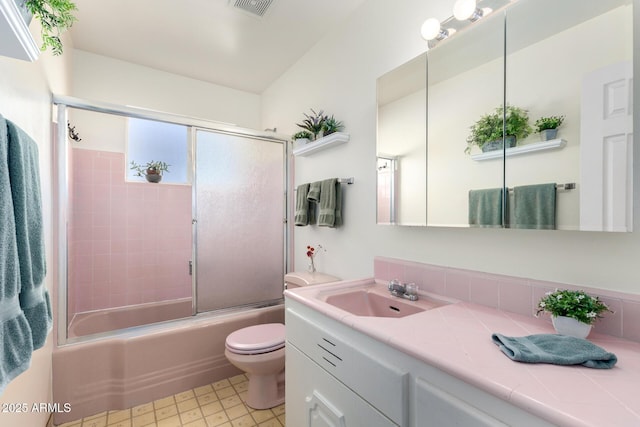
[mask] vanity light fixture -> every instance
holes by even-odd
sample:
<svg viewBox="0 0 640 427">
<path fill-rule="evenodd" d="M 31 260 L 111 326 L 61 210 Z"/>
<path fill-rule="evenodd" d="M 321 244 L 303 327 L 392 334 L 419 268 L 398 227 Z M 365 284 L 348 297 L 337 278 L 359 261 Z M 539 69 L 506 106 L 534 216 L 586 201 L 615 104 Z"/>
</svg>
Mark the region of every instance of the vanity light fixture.
<svg viewBox="0 0 640 427">
<path fill-rule="evenodd" d="M 474 22 L 483 17 L 484 13 L 482 9 L 477 8 L 476 0 L 457 0 L 453 8 L 453 15 L 457 20 L 462 21 L 468 20 Z"/>
<path fill-rule="evenodd" d="M 517 1 L 518 0 L 457 0 L 454 5 L 453 10 L 453 15 L 441 23 L 437 18 L 429 18 L 422 24 L 421 31 L 421 35 L 428 43 L 429 48 L 435 47 L 437 43 L 451 36 L 458 31 L 488 15 Z"/>
</svg>

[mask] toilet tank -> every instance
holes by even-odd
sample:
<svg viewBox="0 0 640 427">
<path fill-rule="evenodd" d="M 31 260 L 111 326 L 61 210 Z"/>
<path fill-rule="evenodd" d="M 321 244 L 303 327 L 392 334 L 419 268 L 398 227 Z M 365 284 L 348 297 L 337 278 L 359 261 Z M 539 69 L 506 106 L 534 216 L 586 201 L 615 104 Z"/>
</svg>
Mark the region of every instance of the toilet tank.
<svg viewBox="0 0 640 427">
<path fill-rule="evenodd" d="M 295 272 L 287 273 L 284 278 L 286 289 L 292 289 L 300 287 L 326 283 L 335 282 L 341 280 L 340 278 L 319 272 L 309 273 L 311 272 L 302 271 L 304 272 Z"/>
</svg>

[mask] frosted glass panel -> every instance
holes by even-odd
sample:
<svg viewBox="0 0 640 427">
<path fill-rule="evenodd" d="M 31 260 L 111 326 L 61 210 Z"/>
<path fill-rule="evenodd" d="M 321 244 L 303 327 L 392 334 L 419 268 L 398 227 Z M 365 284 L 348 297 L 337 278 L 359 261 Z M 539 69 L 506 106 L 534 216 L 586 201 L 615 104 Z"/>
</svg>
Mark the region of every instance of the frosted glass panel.
<svg viewBox="0 0 640 427">
<path fill-rule="evenodd" d="M 196 147 L 197 174 L 196 179 L 196 208 L 198 249 L 197 258 L 197 307 L 199 312 L 232 307 L 281 298 L 283 290 L 284 216 L 284 144 L 199 130 L 197 134 Z"/>
</svg>

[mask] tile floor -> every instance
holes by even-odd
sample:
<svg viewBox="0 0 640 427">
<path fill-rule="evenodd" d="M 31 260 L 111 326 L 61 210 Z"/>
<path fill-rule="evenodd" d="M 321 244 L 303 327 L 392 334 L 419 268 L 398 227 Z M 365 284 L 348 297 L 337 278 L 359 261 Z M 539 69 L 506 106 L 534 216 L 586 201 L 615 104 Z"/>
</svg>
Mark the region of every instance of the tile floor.
<svg viewBox="0 0 640 427">
<path fill-rule="evenodd" d="M 58 427 L 280 427 L 285 426 L 285 409 L 284 404 L 274 408 L 265 410 L 255 410 L 243 404 L 248 384 L 246 375 L 239 375 L 230 378 L 128 409 L 105 412 L 61 425 Z"/>
</svg>

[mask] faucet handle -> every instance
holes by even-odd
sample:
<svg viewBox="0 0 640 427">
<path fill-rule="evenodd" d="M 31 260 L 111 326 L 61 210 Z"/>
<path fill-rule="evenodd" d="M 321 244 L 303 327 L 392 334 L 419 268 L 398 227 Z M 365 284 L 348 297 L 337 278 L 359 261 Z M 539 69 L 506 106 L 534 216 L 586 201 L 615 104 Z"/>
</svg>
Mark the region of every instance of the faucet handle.
<svg viewBox="0 0 640 427">
<path fill-rule="evenodd" d="M 417 295 L 418 287 L 415 283 L 411 282 L 406 284 L 406 289 L 405 293 L 408 295 Z"/>
<path fill-rule="evenodd" d="M 399 287 L 400 283 L 401 282 L 397 279 L 392 279 L 388 284 L 388 290 L 392 291 L 397 289 Z"/>
</svg>

